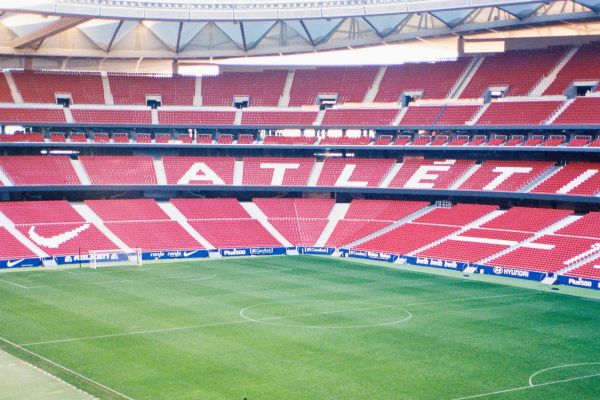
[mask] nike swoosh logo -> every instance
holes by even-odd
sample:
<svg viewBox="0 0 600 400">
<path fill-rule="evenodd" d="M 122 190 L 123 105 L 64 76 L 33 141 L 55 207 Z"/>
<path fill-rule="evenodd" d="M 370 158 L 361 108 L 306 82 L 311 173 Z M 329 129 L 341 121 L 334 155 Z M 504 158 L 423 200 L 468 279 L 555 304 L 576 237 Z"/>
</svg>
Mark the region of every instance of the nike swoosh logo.
<svg viewBox="0 0 600 400">
<path fill-rule="evenodd" d="M 11 268 L 16 265 L 24 261 L 26 259 L 17 259 L 19 260 L 15 260 L 7 261 L 7 267 L 10 268 Z"/>
<path fill-rule="evenodd" d="M 194 251 L 184 251 L 183 256 L 185 257 L 189 257 L 191 255 L 196 253 L 198 251 L 196 250 Z"/>
<path fill-rule="evenodd" d="M 28 233 L 29 237 L 37 244 L 44 247 L 54 249 L 58 248 L 62 244 L 77 237 L 80 233 L 88 229 L 92 225 L 88 224 L 84 224 L 69 231 L 64 232 L 54 236 L 49 237 L 45 237 L 38 234 L 35 230 L 35 226 L 30 226 Z"/>
</svg>

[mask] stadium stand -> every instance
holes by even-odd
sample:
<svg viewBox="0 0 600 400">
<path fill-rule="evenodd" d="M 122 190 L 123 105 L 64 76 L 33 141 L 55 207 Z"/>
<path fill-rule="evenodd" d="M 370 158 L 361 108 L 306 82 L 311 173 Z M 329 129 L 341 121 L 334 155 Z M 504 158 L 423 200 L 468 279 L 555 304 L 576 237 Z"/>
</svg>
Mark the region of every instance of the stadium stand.
<svg viewBox="0 0 600 400">
<path fill-rule="evenodd" d="M 362 102 L 378 71 L 378 67 L 319 67 L 321 68 L 296 70 L 290 94 L 289 106 L 316 105 L 319 95 L 333 95 L 337 96 L 337 103 L 357 103 Z"/>
<path fill-rule="evenodd" d="M 75 172 L 69 158 L 62 156 L 4 156 L 0 158 L 0 167 L 3 171 L 10 179 L 14 185 L 21 185 L 25 186 L 30 185 L 79 185 L 80 181 Z"/>
<path fill-rule="evenodd" d="M 22 97 L 25 103 L 46 103 L 55 104 L 57 99 L 57 95 L 65 95 L 71 100 L 72 104 L 105 104 L 105 101 L 101 77 L 99 73 L 82 72 L 16 71 L 11 71 L 11 74 Z"/>
<path fill-rule="evenodd" d="M 399 111 L 399 109 L 368 109 L 330 109 L 326 110 L 322 123 L 325 126 L 387 126 L 391 125 Z"/>
<path fill-rule="evenodd" d="M 243 179 L 243 185 L 267 186 L 274 185 L 297 186 L 306 186 L 315 160 L 311 158 L 259 157 L 244 158 Z"/>
<path fill-rule="evenodd" d="M 483 228 L 508 230 L 513 231 L 536 232 L 557 222 L 572 214 L 572 210 L 545 209 L 541 208 L 520 207 L 513 207 L 501 215 L 480 226 Z"/>
<path fill-rule="evenodd" d="M 9 123 L 15 123 L 19 124 L 26 123 L 65 123 L 66 121 L 63 109 L 61 108 L 38 108 L 14 107 L 6 108 L 2 107 L 0 110 L 0 122 Z M 0 135 L 1 136 L 11 136 L 9 135 Z"/>
<path fill-rule="evenodd" d="M 235 118 L 235 112 L 231 111 L 167 111 L 159 110 L 158 113 L 159 122 L 162 124 L 171 125 L 191 126 L 198 125 L 232 125 Z"/>
<path fill-rule="evenodd" d="M 593 248 L 596 244 L 598 239 L 571 237 L 551 235 L 544 235 L 529 243 L 522 244 L 521 246 L 506 254 L 489 261 L 489 265 L 526 269 L 531 271 L 552 272 L 556 272 L 567 267 L 577 261 L 577 257 Z"/>
<path fill-rule="evenodd" d="M 320 176 L 318 180 L 317 186 L 338 186 L 361 187 L 378 187 L 396 160 L 391 159 L 357 159 L 327 158 L 324 162 L 323 168 Z"/>
<path fill-rule="evenodd" d="M 312 145 L 315 141 L 315 137 L 285 136 L 266 136 L 264 139 L 263 144 L 288 145 Z"/>
<path fill-rule="evenodd" d="M 0 258 L 4 259 L 27 258 L 31 258 L 36 257 L 36 254 L 34 253 L 19 240 L 15 237 L 4 227 L 0 227 Z"/>
<path fill-rule="evenodd" d="M 108 77 L 112 94 L 115 104 L 124 105 L 146 105 L 147 100 L 147 96 L 160 97 L 162 105 L 187 106 L 191 106 L 193 102 L 195 83 L 195 77 L 178 75 L 168 76 L 132 74 L 109 74 Z"/>
<path fill-rule="evenodd" d="M 593 195 L 600 192 L 600 164 L 596 163 L 591 163 L 576 162 L 567 164 L 556 173 L 551 176 L 535 187 L 531 192 L 540 193 L 549 193 L 579 195 Z"/>
<path fill-rule="evenodd" d="M 390 183 L 388 187 L 395 188 L 424 188 L 447 189 L 454 183 L 470 168 L 474 165 L 474 161 L 468 160 L 456 160 L 450 159 L 446 160 L 426 159 L 413 159 L 409 158 L 404 160 L 401 167 Z"/>
<path fill-rule="evenodd" d="M 84 203 L 98 215 L 104 222 L 112 222 L 119 221 L 123 222 L 128 221 L 169 220 L 169 218 L 153 199 L 114 199 L 112 200 L 86 200 Z"/>
<path fill-rule="evenodd" d="M 233 184 L 234 165 L 235 159 L 232 157 L 190 157 L 166 156 L 162 158 L 168 184 L 201 184 L 205 185 L 216 184 L 225 184 L 229 185 Z"/>
<path fill-rule="evenodd" d="M 283 94 L 284 87 L 287 76 L 287 71 L 281 70 L 267 70 L 259 72 L 225 72 L 217 76 L 206 76 L 202 78 L 202 103 L 206 106 L 233 106 L 235 96 L 247 96 L 249 99 L 249 106 L 258 106 L 262 107 L 271 106 L 277 106 L 280 98 Z"/>
<path fill-rule="evenodd" d="M 344 218 L 339 220 L 333 231 L 327 241 L 327 246 L 342 247 L 374 233 L 393 223 L 410 215 L 422 209 L 429 204 L 425 202 L 407 201 L 377 200 L 353 200 L 350 205 Z"/>
<path fill-rule="evenodd" d="M 271 125 L 298 126 L 311 126 L 315 120 L 318 112 L 292 111 L 279 111 L 275 112 L 259 111 L 244 111 L 242 115 L 242 125 L 258 125 L 267 126 Z"/>
<path fill-rule="evenodd" d="M 489 87 L 507 87 L 506 96 L 527 96 L 542 77 L 548 75 L 552 69 L 566 53 L 568 47 L 554 47 L 546 49 L 515 51 L 509 51 L 505 53 L 486 56 L 467 86 L 461 94 L 460 98 L 482 98 Z"/>
<path fill-rule="evenodd" d="M 141 110 L 99 109 L 81 109 L 73 108 L 71 111 L 73 118 L 76 123 L 87 124 L 116 125 L 136 125 L 134 124 L 149 125 L 152 123 L 150 110 Z"/>
<path fill-rule="evenodd" d="M 553 121 L 553 124 L 561 125 L 562 124 L 572 124 L 576 125 L 583 124 L 600 124 L 600 97 L 578 97 Z"/>
<path fill-rule="evenodd" d="M 328 222 L 328 217 L 335 202 L 333 199 L 286 199 L 256 198 L 252 200 L 263 212 L 268 218 L 268 220 L 288 241 L 296 246 L 313 246 L 320 236 Z"/>
<path fill-rule="evenodd" d="M 499 191 L 514 192 L 518 191 L 538 177 L 554 165 L 554 162 L 542 161 L 490 161 L 483 162 L 480 168 L 463 183 L 458 189 L 467 190 Z"/>
<path fill-rule="evenodd" d="M 159 221 L 150 221 L 114 222 L 106 223 L 107 227 L 131 248 L 140 248 L 146 251 L 179 250 L 192 249 L 201 249 L 204 247 L 190 235 L 178 222 L 165 220 Z"/>
<path fill-rule="evenodd" d="M 550 118 L 553 113 L 560 107 L 561 101 L 542 101 L 512 102 L 505 101 L 503 102 L 492 102 L 485 112 L 479 118 L 476 122 L 477 125 L 539 125 Z"/>
<path fill-rule="evenodd" d="M 236 199 L 232 198 L 223 198 L 221 199 L 172 199 L 171 201 L 187 219 L 192 220 L 223 219 L 247 219 L 252 218 Z"/>
<path fill-rule="evenodd" d="M 433 63 L 412 63 L 394 66 L 388 66 L 381 82 L 378 93 L 375 98 L 375 102 L 382 103 L 387 103 L 398 102 L 402 93 L 409 91 L 422 91 L 422 97 L 428 99 L 445 99 L 450 93 L 450 91 L 471 60 L 470 58 L 460 58 L 455 61 L 444 61 Z"/>
<path fill-rule="evenodd" d="M 73 208 L 70 203 L 64 200 L 50 200 L 46 201 L 0 202 L 0 211 L 14 223 L 18 225 L 29 224 L 29 225 L 38 224 L 67 223 L 82 223 L 86 221 Z"/>
<path fill-rule="evenodd" d="M 157 184 L 152 157 L 144 156 L 81 156 L 80 159 L 89 177 L 92 184 L 107 185 L 146 184 L 150 185 Z"/>
<path fill-rule="evenodd" d="M 574 81 L 598 81 L 600 78 L 600 52 L 600 43 L 593 43 L 582 46 L 560 71 L 549 87 L 544 91 L 544 95 L 562 95 Z"/>
</svg>

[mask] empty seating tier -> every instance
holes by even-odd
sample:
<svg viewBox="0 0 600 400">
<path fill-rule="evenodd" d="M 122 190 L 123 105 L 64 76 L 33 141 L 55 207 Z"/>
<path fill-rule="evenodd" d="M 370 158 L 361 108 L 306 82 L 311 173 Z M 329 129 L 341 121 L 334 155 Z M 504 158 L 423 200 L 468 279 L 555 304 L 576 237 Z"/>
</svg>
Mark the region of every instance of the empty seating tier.
<svg viewBox="0 0 600 400">
<path fill-rule="evenodd" d="M 89 177 L 92 184 L 107 185 L 116 185 L 139 184 L 153 185 L 157 184 L 152 157 L 146 156 L 81 156 L 80 159 Z"/>
<path fill-rule="evenodd" d="M 501 54 L 486 56 L 467 86 L 461 94 L 460 98 L 480 98 L 484 97 L 486 89 L 493 87 L 507 87 L 506 96 L 527 96 L 543 76 L 547 76 L 567 51 L 567 47 L 553 47 L 546 49 L 511 51 Z"/>
<path fill-rule="evenodd" d="M 217 76 L 206 76 L 202 78 L 202 104 L 206 106 L 233 106 L 235 97 L 247 97 L 249 101 L 249 106 L 277 106 L 280 98 L 282 96 L 288 72 L 284 70 L 266 70 L 259 72 L 225 72 Z"/>
<path fill-rule="evenodd" d="M 517 268 L 536 271 L 549 272 L 556 272 L 570 266 L 580 260 L 597 246 L 598 239 L 591 239 L 574 237 L 550 235 L 545 235 L 529 243 L 524 244 L 512 251 L 496 258 L 487 263 L 490 265 Z"/>
<path fill-rule="evenodd" d="M 109 74 L 108 79 L 115 104 L 124 105 L 146 105 L 148 100 L 156 100 L 162 103 L 162 105 L 175 105 L 192 106 L 195 89 L 195 78 L 190 76 L 181 76 L 177 75 L 171 76 L 147 75 L 135 74 Z"/>
<path fill-rule="evenodd" d="M 268 232 L 259 221 L 251 219 L 214 219 L 210 220 L 190 220 L 189 222 L 192 227 L 213 245 L 220 248 L 259 247 L 280 247 L 281 243 Z"/>
<path fill-rule="evenodd" d="M 377 187 L 381 182 L 395 162 L 395 160 L 385 159 L 357 159 L 327 158 L 324 163 L 317 185 L 318 186 L 366 187 Z"/>
<path fill-rule="evenodd" d="M 223 184 L 229 185 L 233 184 L 234 164 L 236 160 L 232 157 L 190 157 L 166 156 L 162 158 L 168 184 L 222 185 Z"/>
<path fill-rule="evenodd" d="M 396 117 L 400 109 L 368 109 L 330 109 L 326 110 L 322 123 L 325 126 L 390 126 Z"/>
<path fill-rule="evenodd" d="M 512 207 L 511 209 L 482 225 L 482 228 L 497 229 L 530 232 L 536 232 L 557 222 L 572 214 L 572 210 L 545 209 L 541 208 L 518 207 Z"/>
<path fill-rule="evenodd" d="M 387 103 L 398 102 L 403 92 L 409 92 L 422 91 L 422 97 L 428 99 L 442 99 L 447 98 L 451 90 L 471 60 L 470 58 L 460 58 L 455 61 L 444 61 L 432 63 L 415 63 L 393 66 L 388 66 L 380 84 L 379 90 L 375 98 L 375 102 L 382 102 Z"/>
<path fill-rule="evenodd" d="M 148 110 L 143 110 L 99 109 L 81 109 L 73 108 L 71 111 L 73 118 L 76 123 L 89 124 L 112 125 L 134 125 L 138 124 L 143 125 L 149 125 L 152 123 L 151 112 Z"/>
<path fill-rule="evenodd" d="M 314 159 L 310 158 L 283 158 L 253 157 L 244 159 L 243 180 L 243 185 L 268 186 L 272 185 L 275 186 L 281 185 L 288 186 L 306 186 L 314 164 Z"/>
<path fill-rule="evenodd" d="M 262 111 L 260 112 L 244 111 L 242 115 L 242 125 L 250 125 L 267 126 L 271 125 L 284 126 L 311 126 L 317 117 L 317 112 L 293 111 L 282 111 L 274 112 Z"/>
<path fill-rule="evenodd" d="M 532 235 L 524 233 L 497 230 L 475 229 L 470 229 L 462 233 L 450 236 L 448 239 L 434 246 L 417 253 L 417 256 L 427 257 L 440 259 L 475 263 L 508 248 L 513 245 L 530 237 Z"/>
<path fill-rule="evenodd" d="M 101 76 L 99 73 L 79 72 L 13 71 L 11 73 L 24 102 L 29 103 L 48 103 L 55 104 L 58 97 L 68 98 L 72 104 L 105 104 L 104 94 Z"/>
<path fill-rule="evenodd" d="M 55 223 L 53 224 L 29 225 L 20 225 L 16 228 L 26 236 L 41 249 L 49 255 L 57 256 L 67 255 L 86 254 L 91 250 L 111 250 L 118 247 L 97 228 L 97 227 L 90 223 L 77 223 L 75 224 Z"/>
<path fill-rule="evenodd" d="M 231 111 L 165 111 L 159 110 L 158 113 L 159 122 L 162 124 L 187 126 L 202 125 L 233 125 L 235 117 L 235 112 Z"/>
<path fill-rule="evenodd" d="M 64 112 L 62 108 L 34 108 L 16 107 L 6 108 L 2 107 L 0 110 L 0 122 L 20 124 L 25 123 L 65 123 L 66 121 Z"/>
<path fill-rule="evenodd" d="M 221 199 L 172 199 L 171 202 L 187 219 L 192 220 L 200 219 L 204 220 L 209 219 L 247 219 L 251 217 L 242 206 L 237 199 L 227 198 Z"/>
<path fill-rule="evenodd" d="M 31 258 L 36 257 L 36 254 L 34 253 L 19 240 L 15 237 L 3 227 L 0 227 L 0 259 L 23 258 Z"/>
<path fill-rule="evenodd" d="M 600 97 L 579 97 L 565 109 L 562 112 L 553 122 L 553 124 L 589 124 L 600 124 Z"/>
<path fill-rule="evenodd" d="M 549 193 L 579 195 L 594 195 L 600 192 L 600 163 L 593 163 L 576 162 L 567 164 L 556 173 L 552 175 L 534 188 L 531 192 L 540 193 Z"/>
<path fill-rule="evenodd" d="M 117 199 L 115 200 L 86 200 L 85 204 L 89 207 L 105 222 L 122 221 L 138 221 L 161 220 L 169 220 L 168 216 L 153 199 Z"/>
<path fill-rule="evenodd" d="M 373 83 L 376 75 L 378 71 L 378 67 L 323 67 L 319 68 L 306 70 L 296 70 L 293 83 L 291 89 L 289 106 L 315 105 L 317 102 L 319 95 L 336 98 L 338 104 L 343 103 L 357 103 L 362 102 L 369 88 Z"/>
<path fill-rule="evenodd" d="M 263 212 L 269 218 L 305 218 L 322 219 L 328 217 L 335 202 L 335 199 L 321 199 L 317 198 L 313 199 L 283 198 L 279 199 L 273 198 L 256 198 L 252 200 Z"/>
<path fill-rule="evenodd" d="M 69 158 L 61 156 L 5 156 L 0 158 L 0 167 L 12 182 L 15 185 L 79 185 L 80 182 L 77 176 Z"/>
<path fill-rule="evenodd" d="M 465 181 L 458 189 L 465 190 L 501 191 L 510 192 L 515 192 L 522 188 L 553 166 L 553 162 L 539 161 L 485 161 L 478 170 Z"/>
<path fill-rule="evenodd" d="M 69 202 L 62 200 L 52 201 L 32 201 L 10 202 L 0 202 L 0 211 L 10 219 L 14 224 L 40 224 L 63 223 L 84 223 L 83 217 L 71 206 Z"/>
<path fill-rule="evenodd" d="M 194 239 L 178 222 L 172 221 L 135 221 L 133 222 L 115 222 L 107 223 L 106 226 L 131 248 L 140 248 L 145 251 L 200 249 L 204 247 Z"/>
<path fill-rule="evenodd" d="M 395 188 L 448 189 L 474 165 L 474 161 L 468 160 L 457 160 L 449 159 L 445 160 L 427 159 L 405 159 L 400 169 L 390 183 L 388 187 Z"/>
<path fill-rule="evenodd" d="M 550 118 L 555 111 L 561 106 L 562 101 L 540 101 L 510 102 L 507 101 L 503 102 L 492 102 L 483 114 L 479 118 L 476 122 L 477 125 L 495 125 L 499 126 L 506 125 L 540 125 Z"/>
<path fill-rule="evenodd" d="M 582 217 L 576 221 L 564 227 L 556 232 L 556 235 L 564 235 L 584 237 L 593 238 L 600 238 L 600 212 L 590 212 Z"/>
<path fill-rule="evenodd" d="M 562 95 L 574 81 L 598 81 L 600 78 L 600 43 L 592 43 L 581 47 L 559 72 L 549 87 L 545 90 L 544 95 Z"/>
</svg>

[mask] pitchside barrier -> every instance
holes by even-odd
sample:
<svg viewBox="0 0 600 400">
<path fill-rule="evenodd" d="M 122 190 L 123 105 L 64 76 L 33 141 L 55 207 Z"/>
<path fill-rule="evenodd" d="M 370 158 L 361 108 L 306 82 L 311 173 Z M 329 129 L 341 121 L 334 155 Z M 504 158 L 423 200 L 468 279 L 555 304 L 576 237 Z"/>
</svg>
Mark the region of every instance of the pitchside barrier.
<svg viewBox="0 0 600 400">
<path fill-rule="evenodd" d="M 191 259 L 206 258 L 215 253 L 223 257 L 283 255 L 296 251 L 300 254 L 311 255 L 325 255 L 374 260 L 392 263 L 405 263 L 416 266 L 452 270 L 461 272 L 468 268 L 472 268 L 478 274 L 489 275 L 537 281 L 542 281 L 549 274 L 540 272 L 514 268 L 483 265 L 422 257 L 406 256 L 382 252 L 328 247 L 302 246 L 296 248 L 274 247 L 235 248 L 212 250 L 199 249 L 183 250 L 171 250 L 147 252 L 142 252 L 142 260 L 146 261 L 178 259 Z M 44 258 L 27 258 L 0 260 L 0 269 L 7 269 L 53 265 L 68 265 L 87 264 L 91 261 L 89 253 L 80 255 L 56 256 Z M 568 276 L 558 275 L 556 284 L 591 289 L 600 290 L 600 280 L 587 279 Z M 102 253 L 103 262 L 123 262 L 127 256 L 121 253 Z"/>
</svg>

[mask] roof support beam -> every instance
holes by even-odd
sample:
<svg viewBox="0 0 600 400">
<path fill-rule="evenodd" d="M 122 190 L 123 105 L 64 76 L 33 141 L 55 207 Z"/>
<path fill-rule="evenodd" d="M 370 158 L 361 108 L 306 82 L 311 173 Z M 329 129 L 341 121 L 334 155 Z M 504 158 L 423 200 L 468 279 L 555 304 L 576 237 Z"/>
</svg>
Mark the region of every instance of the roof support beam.
<svg viewBox="0 0 600 400">
<path fill-rule="evenodd" d="M 55 22 L 31 33 L 17 38 L 13 40 L 12 44 L 15 49 L 22 49 L 41 42 L 47 38 L 76 26 L 87 20 L 86 18 L 74 17 L 63 17 Z"/>
</svg>

